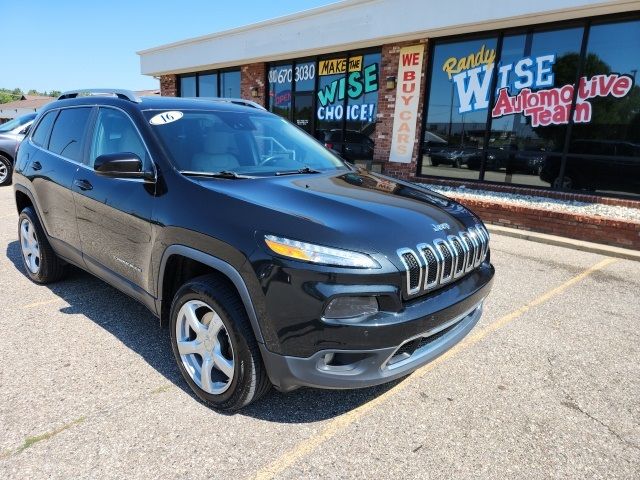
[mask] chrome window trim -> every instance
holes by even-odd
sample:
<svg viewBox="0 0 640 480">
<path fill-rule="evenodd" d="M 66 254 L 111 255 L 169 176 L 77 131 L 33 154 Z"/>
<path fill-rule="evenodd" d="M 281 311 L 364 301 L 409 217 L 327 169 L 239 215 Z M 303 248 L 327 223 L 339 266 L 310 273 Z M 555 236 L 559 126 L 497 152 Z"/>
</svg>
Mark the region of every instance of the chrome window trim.
<svg viewBox="0 0 640 480">
<path fill-rule="evenodd" d="M 423 289 L 426 290 L 436 287 L 439 283 L 439 279 L 441 271 L 441 263 L 436 252 L 436 250 L 433 246 L 426 243 L 419 243 L 416 247 L 425 264 L 424 285 Z M 436 275 L 434 281 L 428 284 L 429 270 L 429 263 L 423 251 L 425 249 L 429 249 L 434 256 L 436 265 Z"/>
<path fill-rule="evenodd" d="M 422 265 L 420 260 L 420 256 L 415 253 L 412 249 L 408 248 L 401 248 L 397 250 L 397 254 L 405 268 L 406 276 L 406 287 L 408 295 L 412 295 L 416 293 L 421 290 L 423 275 L 424 266 Z M 402 255 L 407 253 L 412 254 L 416 260 L 418 264 L 419 268 L 419 277 L 417 287 L 411 289 L 411 280 L 410 267 Z"/>
</svg>

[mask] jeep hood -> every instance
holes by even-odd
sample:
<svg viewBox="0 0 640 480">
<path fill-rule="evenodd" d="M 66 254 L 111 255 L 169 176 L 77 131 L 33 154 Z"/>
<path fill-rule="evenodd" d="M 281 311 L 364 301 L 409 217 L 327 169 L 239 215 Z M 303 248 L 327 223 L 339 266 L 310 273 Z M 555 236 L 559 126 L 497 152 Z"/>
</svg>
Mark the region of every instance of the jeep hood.
<svg viewBox="0 0 640 480">
<path fill-rule="evenodd" d="M 477 217 L 460 204 L 425 188 L 366 171 L 343 172 L 261 178 L 251 180 L 199 180 L 200 185 L 243 202 L 238 209 L 243 218 L 235 220 L 239 224 L 250 224 L 254 231 L 276 234 L 294 239 L 361 251 L 393 255 L 398 248 L 410 247 L 455 233 L 479 223 Z"/>
</svg>

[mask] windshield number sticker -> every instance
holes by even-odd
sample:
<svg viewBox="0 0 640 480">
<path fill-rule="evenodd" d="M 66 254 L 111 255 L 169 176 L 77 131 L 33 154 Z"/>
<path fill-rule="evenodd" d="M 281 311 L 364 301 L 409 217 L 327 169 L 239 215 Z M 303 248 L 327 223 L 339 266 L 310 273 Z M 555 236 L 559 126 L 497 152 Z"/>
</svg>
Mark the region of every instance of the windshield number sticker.
<svg viewBox="0 0 640 480">
<path fill-rule="evenodd" d="M 156 115 L 150 119 L 150 125 L 162 125 L 166 124 L 171 123 L 180 119 L 183 117 L 183 113 L 179 111 L 168 111 Z"/>
</svg>

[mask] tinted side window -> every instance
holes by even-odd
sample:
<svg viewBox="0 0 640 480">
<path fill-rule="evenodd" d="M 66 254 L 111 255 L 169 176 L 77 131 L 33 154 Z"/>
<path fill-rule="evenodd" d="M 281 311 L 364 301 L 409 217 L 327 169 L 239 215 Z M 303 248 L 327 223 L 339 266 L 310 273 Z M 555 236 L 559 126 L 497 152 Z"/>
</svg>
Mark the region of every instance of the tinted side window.
<svg viewBox="0 0 640 480">
<path fill-rule="evenodd" d="M 82 158 L 82 142 L 91 110 L 90 108 L 69 108 L 61 111 L 53 127 L 48 149 L 52 152 L 74 161 L 80 162 Z"/>
<path fill-rule="evenodd" d="M 148 161 L 146 149 L 135 127 L 127 115 L 118 110 L 107 108 L 100 108 L 92 142 L 89 161 L 89 165 L 93 166 L 96 158 L 101 155 L 117 153 L 134 153 L 148 166 Z"/>
<path fill-rule="evenodd" d="M 32 142 L 39 146 L 46 148 L 47 146 L 46 142 L 47 142 L 51 128 L 58 112 L 57 110 L 46 113 L 38 125 L 36 129 L 31 138 Z"/>
</svg>

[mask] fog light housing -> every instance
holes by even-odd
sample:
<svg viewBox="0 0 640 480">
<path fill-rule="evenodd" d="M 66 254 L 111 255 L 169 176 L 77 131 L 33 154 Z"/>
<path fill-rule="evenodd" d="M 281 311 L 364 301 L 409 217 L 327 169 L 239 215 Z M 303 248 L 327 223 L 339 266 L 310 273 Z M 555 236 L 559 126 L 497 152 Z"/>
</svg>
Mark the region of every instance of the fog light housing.
<svg viewBox="0 0 640 480">
<path fill-rule="evenodd" d="M 324 313 L 324 318 L 345 320 L 346 319 L 356 319 L 377 313 L 379 309 L 378 303 L 376 297 L 370 296 L 343 296 L 332 299 L 327 306 Z"/>
</svg>

